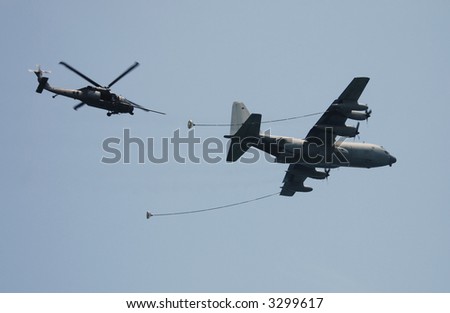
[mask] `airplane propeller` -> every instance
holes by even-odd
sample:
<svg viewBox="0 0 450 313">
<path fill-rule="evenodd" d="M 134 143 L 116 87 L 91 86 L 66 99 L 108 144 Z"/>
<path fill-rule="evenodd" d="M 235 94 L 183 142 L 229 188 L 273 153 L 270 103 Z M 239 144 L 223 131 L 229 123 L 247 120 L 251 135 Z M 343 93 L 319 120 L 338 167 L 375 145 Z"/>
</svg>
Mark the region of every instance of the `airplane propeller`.
<svg viewBox="0 0 450 313">
<path fill-rule="evenodd" d="M 358 141 L 360 137 L 359 136 L 359 130 L 360 122 L 358 122 L 356 127 L 355 136 L 353 138 L 355 142 L 355 138 L 358 137 Z"/>
<path fill-rule="evenodd" d="M 366 116 L 366 124 L 368 124 L 368 120 L 370 116 L 371 117 L 372 110 L 371 109 L 367 109 L 365 110 Z"/>
</svg>

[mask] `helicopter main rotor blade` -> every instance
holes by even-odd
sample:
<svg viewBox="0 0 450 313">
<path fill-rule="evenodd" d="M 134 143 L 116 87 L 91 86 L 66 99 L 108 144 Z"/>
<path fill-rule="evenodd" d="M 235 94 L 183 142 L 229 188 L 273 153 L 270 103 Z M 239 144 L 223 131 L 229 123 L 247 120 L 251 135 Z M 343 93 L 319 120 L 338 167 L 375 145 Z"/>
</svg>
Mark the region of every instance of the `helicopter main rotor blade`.
<svg viewBox="0 0 450 313">
<path fill-rule="evenodd" d="M 151 110 L 137 104 L 129 100 L 126 100 L 134 107 L 140 109 L 147 112 L 151 112 L 160 114 L 165 115 L 166 113 L 154 110 Z"/>
<path fill-rule="evenodd" d="M 102 87 L 101 85 L 91 79 L 74 68 L 66 63 L 62 61 L 58 63 L 64 66 L 78 75 L 86 80 L 92 84 L 97 87 Z"/>
<path fill-rule="evenodd" d="M 74 106 L 73 109 L 76 110 L 77 110 L 81 107 L 87 103 L 81 102 L 80 103 Z"/>
<path fill-rule="evenodd" d="M 137 62 L 136 62 L 131 66 L 124 72 L 111 82 L 107 87 L 109 88 L 115 84 L 118 81 L 134 69 L 140 64 Z"/>
</svg>

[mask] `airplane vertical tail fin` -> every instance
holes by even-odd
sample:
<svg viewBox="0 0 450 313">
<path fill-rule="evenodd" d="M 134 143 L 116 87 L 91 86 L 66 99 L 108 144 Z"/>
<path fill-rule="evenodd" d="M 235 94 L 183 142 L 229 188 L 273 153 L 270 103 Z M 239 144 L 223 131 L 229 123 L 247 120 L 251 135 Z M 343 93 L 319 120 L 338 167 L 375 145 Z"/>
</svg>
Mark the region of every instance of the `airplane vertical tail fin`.
<svg viewBox="0 0 450 313">
<path fill-rule="evenodd" d="M 262 114 L 250 114 L 248 110 L 243 103 L 233 102 L 230 135 L 225 136 L 225 138 L 230 138 L 231 140 L 227 156 L 227 162 L 234 162 L 238 160 L 250 147 L 255 145 L 259 140 Z"/>
<path fill-rule="evenodd" d="M 230 135 L 234 135 L 249 117 L 250 113 L 244 104 L 245 103 L 239 102 L 234 102 L 232 106 L 231 122 L 230 131 Z"/>
</svg>

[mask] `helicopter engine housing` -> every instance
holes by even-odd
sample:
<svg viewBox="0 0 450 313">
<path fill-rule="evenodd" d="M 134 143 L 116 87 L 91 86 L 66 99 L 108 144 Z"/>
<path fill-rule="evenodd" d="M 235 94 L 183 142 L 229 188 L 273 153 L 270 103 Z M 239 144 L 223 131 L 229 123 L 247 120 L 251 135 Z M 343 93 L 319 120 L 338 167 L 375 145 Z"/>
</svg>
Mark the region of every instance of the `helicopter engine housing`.
<svg viewBox="0 0 450 313">
<path fill-rule="evenodd" d="M 93 90 L 88 90 L 85 94 L 85 96 L 91 99 L 100 100 L 101 98 L 101 93 L 99 91 Z"/>
</svg>

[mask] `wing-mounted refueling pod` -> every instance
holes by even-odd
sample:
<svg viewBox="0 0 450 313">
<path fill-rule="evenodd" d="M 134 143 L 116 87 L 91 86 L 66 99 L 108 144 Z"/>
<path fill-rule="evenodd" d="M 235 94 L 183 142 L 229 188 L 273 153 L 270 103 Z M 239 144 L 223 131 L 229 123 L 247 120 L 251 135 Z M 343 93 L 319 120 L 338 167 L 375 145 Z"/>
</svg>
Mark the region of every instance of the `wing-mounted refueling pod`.
<svg viewBox="0 0 450 313">
<path fill-rule="evenodd" d="M 295 168 L 292 170 L 291 171 L 292 174 L 297 175 L 305 175 L 310 178 L 315 179 L 323 180 L 329 176 L 329 173 L 327 172 L 321 172 L 312 167 L 305 167 L 307 166 L 303 167 L 302 166 L 301 171 L 299 168 Z"/>
</svg>

